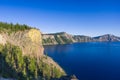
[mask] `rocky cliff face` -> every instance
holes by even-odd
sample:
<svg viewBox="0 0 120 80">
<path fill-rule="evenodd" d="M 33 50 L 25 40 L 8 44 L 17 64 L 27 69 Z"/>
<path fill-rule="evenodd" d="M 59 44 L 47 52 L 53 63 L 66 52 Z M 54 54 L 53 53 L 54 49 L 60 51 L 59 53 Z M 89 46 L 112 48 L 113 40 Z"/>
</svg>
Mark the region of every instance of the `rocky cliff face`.
<svg viewBox="0 0 120 80">
<path fill-rule="evenodd" d="M 9 44 L 17 46 L 22 50 L 22 56 L 26 56 L 30 57 L 31 60 L 33 57 L 35 61 L 37 58 L 37 65 L 41 66 L 40 69 L 41 69 L 40 72 L 44 74 L 40 74 L 43 75 L 42 78 L 43 76 L 46 80 L 46 76 L 49 75 L 49 77 L 59 77 L 63 75 L 67 75 L 66 74 L 62 68 L 55 62 L 49 57 L 48 58 L 45 54 L 44 56 L 44 49 L 42 45 L 42 36 L 40 31 L 36 29 L 28 29 L 30 30 L 18 31 L 14 32 L 13 30 L 13 32 L 9 34 L 9 33 L 5 31 L 1 31 L 0 36 L 0 44 L 2 44 L 4 46 L 9 43 Z M 54 69 L 57 73 L 58 70 L 58 73 L 50 74 L 53 73 Z M 14 70 L 17 70 L 16 67 L 12 66 L 14 68 L 16 69 Z M 35 66 L 33 63 L 31 66 Z M 29 63 L 28 66 L 30 66 Z M 15 64 L 17 64 L 16 62 Z M 58 74 L 59 72 L 59 76 Z M 31 78 L 30 80 L 32 80 Z"/>
<path fill-rule="evenodd" d="M 99 36 L 97 37 L 93 37 L 93 41 L 102 42 L 107 42 L 120 41 L 120 37 L 115 36 L 110 34 L 106 34 L 106 35 Z"/>
<path fill-rule="evenodd" d="M 64 44 L 76 42 L 75 41 L 73 38 L 73 36 L 64 32 L 59 32 L 61 33 L 49 34 L 42 34 L 43 41 L 43 45 L 49 45 L 60 44 Z"/>
<path fill-rule="evenodd" d="M 93 41 L 93 38 L 92 37 L 79 35 L 74 35 L 73 38 L 75 42 L 89 42 Z"/>
<path fill-rule="evenodd" d="M 49 45 L 62 44 L 66 44 L 78 42 L 108 42 L 113 41 L 111 42 L 116 41 L 120 41 L 120 37 L 115 36 L 110 34 L 102 35 L 103 36 L 92 37 L 80 35 L 71 35 L 64 32 L 60 32 L 62 33 L 48 34 L 42 34 L 43 38 L 42 36 L 43 40 L 43 45 Z"/>
<path fill-rule="evenodd" d="M 38 57 L 39 55 L 39 57 L 43 55 L 44 49 L 42 45 L 42 40 L 40 31 L 35 29 L 31 29 L 29 30 L 21 31 L 10 33 L 12 34 L 4 33 L 5 32 L 1 33 L 0 38 L 0 43 L 5 44 L 5 43 L 9 43 L 20 47 L 22 49 L 23 53 L 23 55 L 36 56 Z"/>
<path fill-rule="evenodd" d="M 43 41 L 43 45 L 49 45 L 62 44 L 68 44 L 78 42 L 89 42 L 93 41 L 93 38 L 88 36 L 78 35 L 71 35 L 67 33 L 63 32 L 59 32 L 61 33 L 47 34 L 42 34 Z"/>
</svg>

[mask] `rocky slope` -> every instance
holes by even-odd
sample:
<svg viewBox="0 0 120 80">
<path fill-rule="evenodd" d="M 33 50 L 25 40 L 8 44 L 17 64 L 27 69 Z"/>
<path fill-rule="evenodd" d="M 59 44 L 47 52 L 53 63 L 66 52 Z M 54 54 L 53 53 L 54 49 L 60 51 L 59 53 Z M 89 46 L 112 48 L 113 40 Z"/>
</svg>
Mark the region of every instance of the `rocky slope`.
<svg viewBox="0 0 120 80">
<path fill-rule="evenodd" d="M 120 37 L 115 36 L 110 34 L 106 34 L 101 36 L 95 37 L 93 37 L 94 40 L 92 41 L 103 42 L 109 42 L 120 41 Z"/>
<path fill-rule="evenodd" d="M 62 68 L 55 62 L 49 57 L 45 55 L 44 54 L 44 49 L 42 45 L 42 37 L 41 32 L 37 29 L 29 28 L 28 30 L 25 25 L 25 30 L 22 25 L 22 27 L 18 26 L 20 25 L 12 25 L 12 26 L 9 24 L 0 23 L 0 65 L 3 65 L 1 66 L 0 67 L 0 78 L 3 75 L 8 77 L 10 76 L 14 76 L 16 72 L 17 75 L 20 74 L 24 76 L 22 77 L 28 76 L 28 77 L 29 80 L 33 80 L 31 77 L 33 77 L 34 77 L 33 74 L 36 75 L 41 76 L 43 78 L 47 78 L 49 80 L 50 78 L 54 78 L 59 77 L 66 74 Z M 7 68 L 8 66 L 10 70 L 11 68 L 13 72 L 14 70 L 14 74 L 11 74 L 11 71 L 8 70 L 7 69 Z M 21 78 L 20 76 L 16 77 L 16 76 L 11 78 L 19 78 L 19 80 L 21 80 Z M 14 32 L 14 28 L 16 28 L 15 30 Z M 7 73 L 6 70 L 9 71 Z M 12 56 L 13 58 L 9 57 Z M 27 59 L 28 61 L 28 62 L 26 61 Z M 38 70 L 35 69 L 38 68 Z M 30 77 L 29 74 L 30 75 L 32 76 Z M 17 26 L 17 28 L 15 27 Z M 18 56 L 17 54 L 18 52 Z M 22 56 L 21 54 L 22 52 Z M 19 64 L 19 68 L 18 66 Z M 30 71 L 29 69 L 30 67 Z M 36 72 L 37 70 L 37 74 Z M 19 30 L 20 29 L 22 30 Z M 10 65 L 7 65 L 8 64 Z M 39 66 L 36 66 L 37 65 Z M 3 67 L 4 66 L 6 67 Z"/>
<path fill-rule="evenodd" d="M 73 38 L 73 36 L 64 32 L 59 32 L 61 33 L 49 34 L 42 34 L 43 41 L 43 45 L 49 45 L 60 44 L 64 44 L 76 42 L 75 41 Z"/>
<path fill-rule="evenodd" d="M 120 41 L 120 37 L 115 36 L 110 34 L 102 35 L 103 36 L 92 37 L 80 35 L 71 35 L 64 32 L 60 32 L 62 33 L 47 34 L 42 34 L 43 41 L 43 45 L 49 45 L 62 44 L 66 44 L 78 42 L 108 42 L 113 41 L 111 42 L 116 41 Z"/>
<path fill-rule="evenodd" d="M 39 56 L 39 57 L 43 55 L 43 53 L 44 49 L 42 45 L 41 34 L 39 30 L 34 29 L 30 29 L 30 30 L 21 31 L 15 32 L 13 32 L 10 34 L 2 32 L 0 35 L 0 43 L 2 44 L 9 43 L 13 45 L 19 46 L 22 50 L 23 51 L 23 55 L 35 56 Z"/>
<path fill-rule="evenodd" d="M 73 38 L 75 42 L 89 42 L 93 41 L 93 38 L 88 36 L 78 35 L 73 35 Z"/>
</svg>

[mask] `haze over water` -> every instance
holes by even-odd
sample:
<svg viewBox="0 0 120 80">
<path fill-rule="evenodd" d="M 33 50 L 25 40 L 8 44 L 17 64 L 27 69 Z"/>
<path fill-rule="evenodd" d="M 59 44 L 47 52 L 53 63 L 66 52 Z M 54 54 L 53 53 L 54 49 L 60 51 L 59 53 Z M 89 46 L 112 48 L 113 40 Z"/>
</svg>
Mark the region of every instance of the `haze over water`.
<svg viewBox="0 0 120 80">
<path fill-rule="evenodd" d="M 45 46 L 45 52 L 46 52 L 48 56 L 52 57 L 58 64 L 59 62 L 59 64 L 69 75 L 74 74 L 81 80 L 120 80 L 120 42 L 92 42 L 90 43 L 79 43 L 63 45 L 49 46 Z"/>
</svg>

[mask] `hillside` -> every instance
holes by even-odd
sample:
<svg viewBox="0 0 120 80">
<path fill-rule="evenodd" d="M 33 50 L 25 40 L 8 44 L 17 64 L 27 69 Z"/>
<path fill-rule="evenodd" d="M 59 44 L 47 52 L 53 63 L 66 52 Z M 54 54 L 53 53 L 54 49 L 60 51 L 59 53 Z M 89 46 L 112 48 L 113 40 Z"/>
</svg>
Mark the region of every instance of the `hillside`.
<svg viewBox="0 0 120 80">
<path fill-rule="evenodd" d="M 60 32 L 60 33 L 46 34 L 42 34 L 43 43 L 42 41 L 43 45 L 49 45 L 62 44 L 67 44 L 79 42 L 89 42 L 93 41 L 93 38 L 88 36 L 78 35 L 72 35 L 65 32 Z"/>
<path fill-rule="evenodd" d="M 74 38 L 75 42 L 89 42 L 93 41 L 93 38 L 88 36 L 80 35 L 73 35 L 73 40 Z"/>
<path fill-rule="evenodd" d="M 43 45 L 48 45 L 61 44 L 66 44 L 75 42 L 72 36 L 73 35 L 68 34 L 64 32 L 59 32 L 61 33 L 48 34 L 42 34 L 43 41 Z"/>
<path fill-rule="evenodd" d="M 14 24 L 2 23 L 1 21 L 0 26 L 0 66 L 0 77 L 6 78 L 10 78 L 20 80 L 34 80 L 38 79 L 40 80 L 45 79 L 49 80 L 53 78 L 58 78 L 64 75 L 65 75 L 65 73 L 63 69 L 55 62 L 49 57 L 45 55 L 44 54 L 44 49 L 42 45 L 42 37 L 41 32 L 37 29 L 24 25 L 18 25 L 20 24 L 12 25 Z"/>
<path fill-rule="evenodd" d="M 93 36 L 94 41 L 105 42 L 109 42 L 120 41 L 120 37 L 114 36 L 116 35 L 109 34 L 105 34 L 105 35 L 94 37 Z"/>
<path fill-rule="evenodd" d="M 48 45 L 63 44 L 67 44 L 79 42 L 109 42 L 120 41 L 120 37 L 119 37 L 109 34 L 104 35 L 95 37 L 86 36 L 80 35 L 71 35 L 67 33 L 63 32 L 59 32 L 61 33 L 46 34 L 42 34 L 43 43 L 42 41 L 43 45 Z"/>
</svg>

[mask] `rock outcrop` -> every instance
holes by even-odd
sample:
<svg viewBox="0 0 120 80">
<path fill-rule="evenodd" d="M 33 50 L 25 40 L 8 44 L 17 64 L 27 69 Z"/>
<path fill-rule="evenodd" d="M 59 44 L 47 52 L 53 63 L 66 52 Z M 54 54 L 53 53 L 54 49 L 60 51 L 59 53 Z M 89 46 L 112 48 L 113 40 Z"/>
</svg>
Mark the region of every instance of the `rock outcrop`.
<svg viewBox="0 0 120 80">
<path fill-rule="evenodd" d="M 73 36 L 64 32 L 59 32 L 61 33 L 49 34 L 42 34 L 43 41 L 43 45 L 49 45 L 62 44 L 72 43 L 76 41 L 73 39 Z"/>
<path fill-rule="evenodd" d="M 0 34 L 0 44 L 5 45 L 6 44 L 6 40 L 4 39 L 3 35 Z"/>
<path fill-rule="evenodd" d="M 39 57 L 43 55 L 44 49 L 42 45 L 42 40 L 40 31 L 36 29 L 29 29 L 31 30 L 20 31 L 11 33 L 11 34 L 6 33 L 2 32 L 0 36 L 0 43 L 5 44 L 5 43 L 9 43 L 20 47 L 22 49 L 23 53 L 23 55 L 36 56 L 38 57 L 39 55 Z"/>
</svg>

